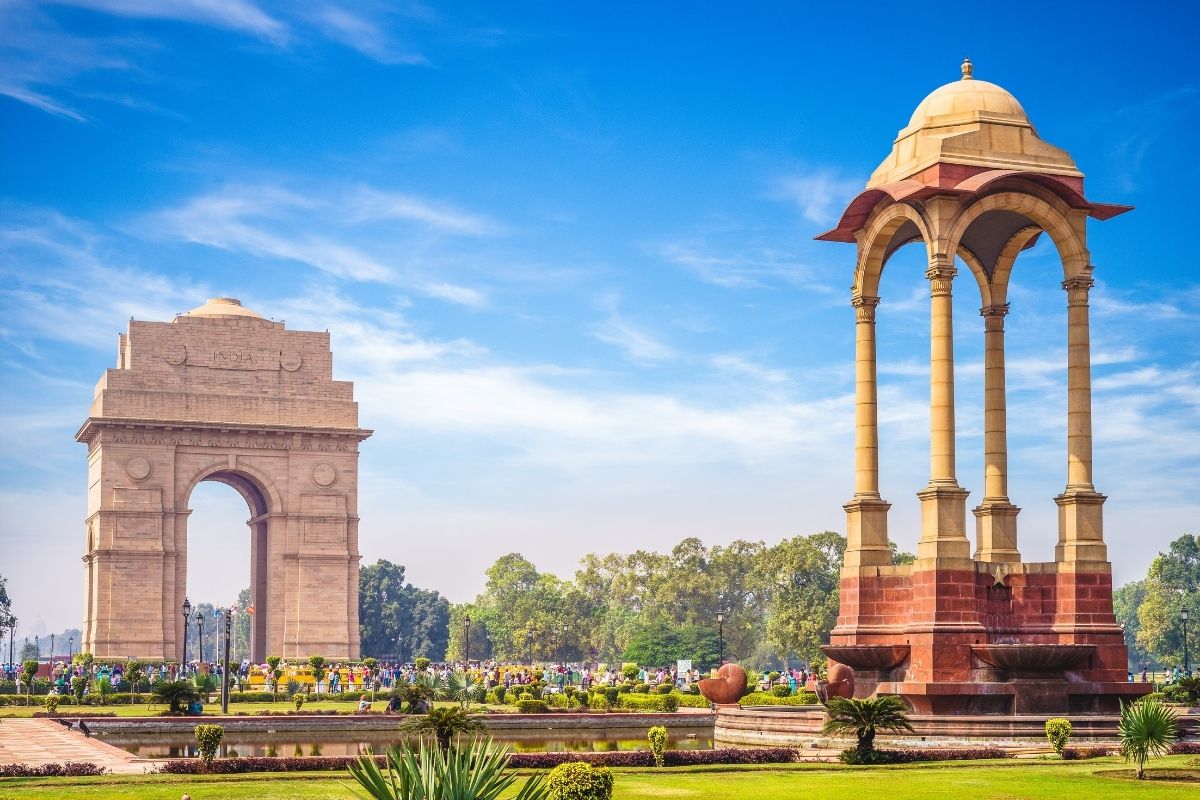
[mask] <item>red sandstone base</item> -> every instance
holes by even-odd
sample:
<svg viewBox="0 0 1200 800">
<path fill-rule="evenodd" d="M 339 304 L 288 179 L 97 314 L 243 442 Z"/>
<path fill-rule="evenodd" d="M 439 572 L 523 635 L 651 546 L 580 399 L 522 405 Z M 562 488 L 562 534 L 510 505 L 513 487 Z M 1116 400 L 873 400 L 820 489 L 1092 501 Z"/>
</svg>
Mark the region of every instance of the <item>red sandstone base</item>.
<svg viewBox="0 0 1200 800">
<path fill-rule="evenodd" d="M 1149 685 L 1128 683 L 1127 654 L 1123 633 L 1113 614 L 1109 564 L 1022 563 L 998 564 L 974 562 L 975 569 L 918 570 L 911 566 L 847 568 L 842 576 L 840 617 L 825 651 L 830 660 L 854 669 L 855 697 L 888 694 L 901 696 L 914 714 L 925 715 L 1004 715 L 1109 714 L 1117 712 L 1120 704 L 1150 691 Z"/>
</svg>

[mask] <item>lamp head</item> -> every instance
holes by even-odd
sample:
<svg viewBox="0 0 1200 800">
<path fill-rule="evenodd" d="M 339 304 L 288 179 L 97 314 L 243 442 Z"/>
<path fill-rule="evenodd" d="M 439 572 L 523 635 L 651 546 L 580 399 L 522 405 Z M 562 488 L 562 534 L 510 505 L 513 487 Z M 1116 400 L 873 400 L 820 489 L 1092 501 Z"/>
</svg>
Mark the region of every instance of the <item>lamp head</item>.
<svg viewBox="0 0 1200 800">
<path fill-rule="evenodd" d="M 1186 606 L 1181 609 L 1181 619 L 1186 622 L 1189 618 L 1189 610 Z"/>
<path fill-rule="evenodd" d="M 192 609 L 191 603 L 186 596 L 182 605 L 182 613 L 185 618 L 189 617 L 191 613 Z"/>
<path fill-rule="evenodd" d="M 718 623 L 723 623 L 724 617 L 724 610 L 718 610 L 716 616 Z"/>
</svg>

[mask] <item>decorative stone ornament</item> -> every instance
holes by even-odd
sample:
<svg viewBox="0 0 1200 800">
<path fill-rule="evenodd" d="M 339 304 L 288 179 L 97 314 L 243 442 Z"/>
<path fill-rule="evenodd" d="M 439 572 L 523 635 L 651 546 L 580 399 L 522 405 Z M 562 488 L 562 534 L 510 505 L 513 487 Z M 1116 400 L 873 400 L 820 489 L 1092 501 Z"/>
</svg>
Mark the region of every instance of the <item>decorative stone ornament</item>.
<svg viewBox="0 0 1200 800">
<path fill-rule="evenodd" d="M 137 482 L 145 481 L 152 473 L 152 466 L 148 459 L 140 455 L 136 455 L 127 460 L 125 468 L 127 473 L 130 478 Z"/>
<path fill-rule="evenodd" d="M 333 485 L 337 479 L 337 471 L 330 463 L 322 462 L 313 468 L 311 477 L 313 482 L 318 486 L 323 488 L 327 488 Z"/>
</svg>

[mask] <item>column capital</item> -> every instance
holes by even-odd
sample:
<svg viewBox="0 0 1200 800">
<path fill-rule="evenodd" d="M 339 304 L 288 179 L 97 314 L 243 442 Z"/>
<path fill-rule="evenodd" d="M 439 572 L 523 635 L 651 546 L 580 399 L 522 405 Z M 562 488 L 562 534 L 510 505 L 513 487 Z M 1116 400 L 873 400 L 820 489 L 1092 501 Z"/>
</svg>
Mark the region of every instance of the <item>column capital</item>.
<svg viewBox="0 0 1200 800">
<path fill-rule="evenodd" d="M 856 320 L 861 323 L 865 322 L 869 323 L 875 321 L 875 316 L 876 308 L 880 302 L 880 298 L 872 296 L 860 296 L 852 297 L 851 303 L 856 311 Z"/>
<path fill-rule="evenodd" d="M 932 296 L 950 295 L 952 282 L 957 273 L 957 269 L 953 265 L 952 261 L 940 256 L 931 256 L 925 276 L 931 283 L 931 292 Z"/>
<path fill-rule="evenodd" d="M 1009 303 L 986 306 L 980 309 L 980 315 L 985 319 L 985 331 L 998 331 L 1002 332 L 1004 329 L 1004 318 L 1009 313 L 1010 305 Z"/>
<path fill-rule="evenodd" d="M 1066 280 L 1062 282 L 1063 289 L 1067 292 L 1068 298 L 1068 306 L 1087 306 L 1089 291 L 1094 285 L 1094 280 L 1088 275 L 1080 275 Z"/>
</svg>

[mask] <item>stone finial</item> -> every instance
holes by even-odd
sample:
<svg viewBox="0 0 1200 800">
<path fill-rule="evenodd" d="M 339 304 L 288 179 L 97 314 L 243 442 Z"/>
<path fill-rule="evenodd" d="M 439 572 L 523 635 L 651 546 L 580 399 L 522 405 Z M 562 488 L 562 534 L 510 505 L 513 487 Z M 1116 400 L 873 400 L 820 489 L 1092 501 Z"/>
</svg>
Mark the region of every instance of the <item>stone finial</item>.
<svg viewBox="0 0 1200 800">
<path fill-rule="evenodd" d="M 963 80 L 969 80 L 973 79 L 973 66 L 971 61 L 968 57 L 963 60 L 961 65 L 962 77 Z"/>
</svg>

